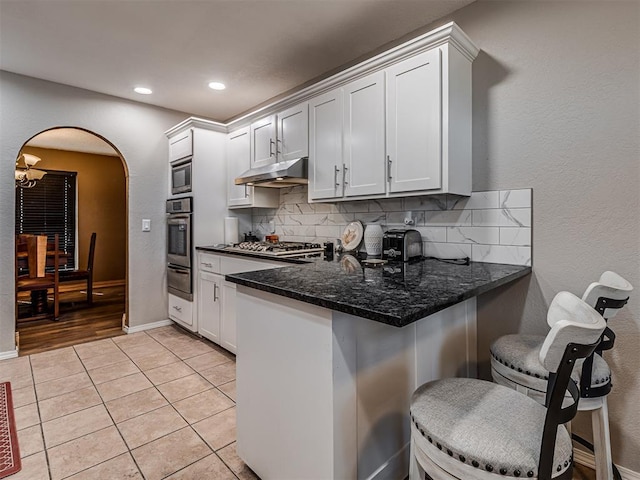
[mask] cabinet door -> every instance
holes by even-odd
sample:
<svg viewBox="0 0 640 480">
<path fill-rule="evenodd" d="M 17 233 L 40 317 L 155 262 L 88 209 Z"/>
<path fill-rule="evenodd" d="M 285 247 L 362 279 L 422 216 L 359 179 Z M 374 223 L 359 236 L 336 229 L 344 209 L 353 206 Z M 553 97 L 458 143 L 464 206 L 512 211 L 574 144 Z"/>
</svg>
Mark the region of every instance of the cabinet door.
<svg viewBox="0 0 640 480">
<path fill-rule="evenodd" d="M 250 125 L 251 149 L 251 168 L 259 167 L 275 163 L 276 159 L 276 116 L 273 115 L 257 121 Z"/>
<path fill-rule="evenodd" d="M 194 318 L 192 314 L 192 302 L 186 300 L 169 293 L 168 297 L 169 317 L 184 327 L 195 332 L 197 329 L 197 322 L 194 322 Z"/>
<path fill-rule="evenodd" d="M 343 96 L 341 88 L 312 99 L 309 103 L 309 184 L 308 191 L 310 200 L 340 197 L 343 195 L 342 171 L 343 163 L 342 135 L 343 105 Z"/>
<path fill-rule="evenodd" d="M 236 331 L 236 300 L 235 296 L 236 292 L 236 284 L 224 281 L 222 283 L 222 307 L 221 320 L 220 341 L 220 345 L 235 354 L 237 350 Z"/>
<path fill-rule="evenodd" d="M 240 206 L 251 205 L 253 192 L 253 187 L 245 185 L 235 185 L 234 180 L 245 172 L 250 168 L 250 160 L 251 156 L 250 147 L 250 137 L 249 126 L 228 134 L 228 141 L 227 170 L 227 202 L 228 206 Z"/>
<path fill-rule="evenodd" d="M 169 139 L 169 163 L 193 155 L 193 132 L 191 128 L 174 136 Z"/>
<path fill-rule="evenodd" d="M 389 192 L 403 192 L 441 188 L 442 183 L 441 114 L 441 56 L 439 48 L 435 48 L 390 67 L 386 70 L 387 92 L 387 139 Z"/>
<path fill-rule="evenodd" d="M 216 343 L 220 343 L 221 305 L 221 285 L 224 278 L 220 275 L 204 272 L 199 272 L 198 291 L 198 319 L 199 325 L 198 332 L 204 337 Z"/>
<path fill-rule="evenodd" d="M 345 196 L 384 194 L 385 190 L 385 147 L 384 142 L 385 126 L 384 103 L 384 72 L 378 72 L 348 84 L 344 88 L 344 169 L 343 173 L 344 189 Z"/>
<path fill-rule="evenodd" d="M 277 145 L 278 161 L 285 161 L 308 156 L 308 142 L 309 138 L 308 125 L 308 103 L 302 103 L 282 112 L 277 115 Z"/>
</svg>

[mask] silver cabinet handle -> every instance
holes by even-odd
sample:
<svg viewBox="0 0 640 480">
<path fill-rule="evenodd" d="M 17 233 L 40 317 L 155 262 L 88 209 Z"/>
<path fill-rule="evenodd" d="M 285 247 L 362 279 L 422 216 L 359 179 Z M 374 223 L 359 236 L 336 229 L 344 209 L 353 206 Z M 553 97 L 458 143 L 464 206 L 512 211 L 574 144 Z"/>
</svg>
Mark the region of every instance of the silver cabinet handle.
<svg viewBox="0 0 640 480">
<path fill-rule="evenodd" d="M 212 268 L 212 264 L 207 262 L 204 262 L 203 264 L 205 267 Z"/>
<path fill-rule="evenodd" d="M 278 148 L 278 145 L 279 143 L 281 147 L 283 144 L 282 140 L 279 138 L 277 138 L 276 141 L 276 155 L 278 155 L 282 154 L 282 148 Z"/>
<path fill-rule="evenodd" d="M 340 170 L 337 165 L 334 165 L 334 179 L 335 187 L 339 187 L 340 185 L 340 183 L 338 183 L 338 174 L 340 171 Z"/>
<path fill-rule="evenodd" d="M 249 194 L 248 193 L 248 189 L 246 183 L 244 186 L 244 197 L 247 198 L 248 198 Z"/>
<path fill-rule="evenodd" d="M 214 283 L 214 302 L 218 300 L 218 298 L 217 293 L 218 285 Z"/>
<path fill-rule="evenodd" d="M 174 311 L 175 309 L 176 311 L 181 313 L 182 312 L 182 308 L 174 305 L 173 307 Z"/>
<path fill-rule="evenodd" d="M 387 155 L 387 158 L 388 182 L 391 182 L 392 178 L 391 172 L 392 160 L 391 160 L 389 155 Z"/>
<path fill-rule="evenodd" d="M 348 185 L 348 182 L 346 177 L 348 168 L 344 163 L 343 165 L 343 183 L 344 185 Z"/>
<path fill-rule="evenodd" d="M 270 156 L 271 156 L 275 155 L 273 153 L 273 148 L 272 148 L 275 143 L 273 140 L 273 139 L 270 138 L 270 144 L 269 148 Z"/>
</svg>

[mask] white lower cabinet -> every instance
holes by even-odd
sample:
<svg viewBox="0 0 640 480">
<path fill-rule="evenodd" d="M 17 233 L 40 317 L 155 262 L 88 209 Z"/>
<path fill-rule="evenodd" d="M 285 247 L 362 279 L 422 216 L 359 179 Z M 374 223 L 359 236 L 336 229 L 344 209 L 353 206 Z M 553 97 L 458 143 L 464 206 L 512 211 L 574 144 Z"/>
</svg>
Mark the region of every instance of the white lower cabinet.
<svg viewBox="0 0 640 480">
<path fill-rule="evenodd" d="M 220 345 L 224 348 L 236 354 L 237 347 L 236 334 L 236 284 L 224 281 L 222 283 L 222 299 L 223 311 L 220 320 Z"/>
<path fill-rule="evenodd" d="M 169 302 L 168 309 L 170 318 L 182 326 L 192 331 L 197 330 L 197 326 L 194 323 L 192 308 L 193 303 L 171 294 L 168 295 Z"/>
<path fill-rule="evenodd" d="M 198 252 L 197 290 L 197 304 L 198 334 L 214 342 L 233 353 L 237 352 L 236 331 L 236 284 L 226 281 L 223 277 L 227 274 L 239 273 L 274 268 L 284 267 L 288 263 L 258 259 L 250 259 L 229 255 Z"/>
<path fill-rule="evenodd" d="M 220 344 L 221 332 L 222 302 L 221 287 L 223 280 L 223 276 L 204 271 L 200 271 L 198 277 L 198 305 L 199 333 L 206 338 L 216 343 Z"/>
</svg>

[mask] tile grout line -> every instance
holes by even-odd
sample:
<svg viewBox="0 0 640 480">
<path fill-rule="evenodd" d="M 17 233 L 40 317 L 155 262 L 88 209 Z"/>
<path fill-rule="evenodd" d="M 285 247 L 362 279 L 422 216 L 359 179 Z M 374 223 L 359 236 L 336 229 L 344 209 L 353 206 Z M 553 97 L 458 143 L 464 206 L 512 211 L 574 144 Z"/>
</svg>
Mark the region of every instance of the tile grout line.
<svg viewBox="0 0 640 480">
<path fill-rule="evenodd" d="M 51 469 L 48 449 L 45 441 L 44 434 L 43 424 L 40 412 L 40 405 L 38 397 L 38 392 L 36 388 L 35 378 L 33 370 L 33 365 L 31 359 L 31 355 L 28 355 L 29 366 L 33 383 L 34 394 L 37 413 L 38 413 L 39 427 L 42 440 L 43 450 L 45 455 L 45 459 L 47 467 L 47 472 L 50 480 L 52 478 Z"/>
<path fill-rule="evenodd" d="M 210 448 L 212 453 L 224 464 L 236 479 L 239 479 L 239 477 L 233 469 L 224 460 L 217 452 L 225 448 L 234 443 L 236 439 L 229 443 L 223 446 L 216 450 L 211 446 L 209 444 L 189 422 L 173 405 L 170 401 L 169 403 L 176 411 L 187 423 L 189 428 L 203 441 L 206 446 Z M 229 407 L 218 412 L 211 416 L 214 416 L 236 407 L 236 402 L 225 394 L 225 393 L 221 391 L 214 385 L 200 374 L 199 372 L 194 369 L 195 373 L 197 373 L 202 378 L 213 386 L 213 389 L 217 390 L 221 393 L 231 401 L 232 401 L 233 405 Z M 202 460 L 202 458 L 206 458 L 206 456 L 197 460 L 175 472 L 172 473 L 162 478 L 166 478 L 169 476 L 173 475 Z M 186 363 L 182 358 L 181 361 L 191 368 L 193 368 Z M 195 423 L 202 421 L 209 417 L 205 417 L 205 419 L 202 419 Z M 185 398 L 190 398 L 198 394 L 195 394 L 191 396 Z M 235 379 L 224 383 L 225 384 L 235 380 Z M 168 401 L 161 392 L 159 393 Z M 194 358 L 199 355 L 197 355 L 188 358 Z M 229 362 L 224 362 L 227 363 Z M 185 399 L 180 399 L 183 400 Z"/>
<path fill-rule="evenodd" d="M 232 474 L 238 478 L 234 471 L 227 465 L 221 457 L 217 454 L 215 449 L 201 436 L 193 426 L 177 409 L 173 404 L 157 387 L 152 380 L 148 377 L 144 371 L 140 369 L 140 371 L 143 375 L 152 385 L 161 396 L 167 401 L 168 405 L 172 407 L 175 412 L 186 422 L 186 426 L 174 431 L 165 434 L 146 443 L 135 448 L 139 448 L 172 434 L 185 428 L 189 428 L 211 451 L 211 453 L 203 457 L 198 459 L 191 463 L 178 470 L 171 473 L 163 478 L 165 478 L 178 472 L 200 461 L 207 456 L 211 454 L 216 455 L 229 470 Z M 145 332 L 145 333 L 159 344 L 165 348 L 179 359 L 179 362 L 173 362 L 178 363 L 180 362 L 186 365 L 193 370 L 195 374 L 211 385 L 213 389 L 220 391 L 224 396 L 228 398 L 224 392 L 222 392 L 214 385 L 208 380 L 202 376 L 199 372 L 194 369 L 181 358 L 177 355 L 168 347 L 154 337 Z M 140 472 L 142 473 L 142 469 L 138 465 L 133 455 L 131 450 L 125 440 L 125 445 L 126 445 Z M 228 399 L 233 402 L 233 405 L 216 413 L 215 415 L 223 412 L 235 407 L 235 401 L 232 399 Z M 121 349 L 126 356 L 135 364 L 135 362 L 125 351 Z M 200 392 L 185 398 L 190 398 L 203 392 Z M 230 442 L 230 443 L 220 448 L 220 449 L 224 448 L 233 443 L 234 442 Z M 200 355 L 195 355 L 192 357 L 187 358 L 194 358 Z M 178 379 L 175 379 L 164 383 L 168 383 Z M 158 409 L 154 409 L 153 412 Z M 137 416 L 145 415 L 141 414 Z M 227 361 L 223 363 L 228 363 Z M 139 368 L 137 364 L 135 365 Z M 159 408 L 164 408 L 164 406 Z M 144 413 L 149 413 L 148 411 Z M 198 421 L 205 420 L 202 419 Z M 163 367 L 161 366 L 156 368 Z M 185 400 L 181 399 L 179 400 Z M 136 418 L 137 417 L 131 417 Z"/>
<path fill-rule="evenodd" d="M 217 452 L 226 448 L 235 443 L 235 439 L 215 450 L 195 429 L 191 423 L 180 413 L 174 405 L 157 387 L 149 378 L 145 372 L 141 370 L 139 366 L 135 362 L 132 357 L 128 355 L 126 351 L 113 341 L 113 338 L 109 338 L 110 344 L 116 346 L 129 360 L 135 364 L 139 371 L 152 385 L 149 389 L 154 388 L 159 394 L 173 409 L 179 416 L 182 419 L 186 422 L 185 426 L 177 430 L 170 432 L 140 446 L 146 445 L 161 438 L 163 438 L 178 431 L 188 427 L 209 449 L 212 452 L 195 461 L 170 474 L 170 476 L 197 462 L 205 458 L 212 453 L 216 455 L 216 456 L 229 471 L 233 474 L 235 478 L 239 478 L 235 471 L 227 464 Z M 140 474 L 144 477 L 143 473 L 126 441 L 122 435 L 115 420 L 106 405 L 106 402 L 98 390 L 98 384 L 95 383 L 89 372 L 89 370 L 80 356 L 74 345 L 69 348 L 74 354 L 75 358 L 79 361 L 82 367 L 82 371 L 88 376 L 91 385 L 98 396 L 100 403 L 63 415 L 47 420 L 51 421 L 95 407 L 99 405 L 103 406 L 113 424 L 94 431 L 51 447 L 52 448 L 60 446 L 70 442 L 107 429 L 111 427 L 115 427 L 127 450 L 127 452 L 133 461 Z M 216 415 L 220 414 L 233 408 L 235 408 L 236 404 L 235 400 L 217 387 L 228 384 L 236 380 L 234 378 L 218 385 L 215 385 L 207 379 L 199 372 L 193 369 L 190 365 L 186 363 L 186 360 L 202 355 L 206 355 L 208 353 L 204 353 L 187 357 L 183 359 L 172 350 L 169 342 L 165 343 L 162 342 L 145 332 L 149 337 L 179 359 L 176 363 L 180 362 L 194 371 L 194 374 L 198 374 L 199 378 L 203 379 L 207 384 L 211 385 L 211 389 L 204 390 L 215 390 L 231 402 L 230 406 L 219 411 L 214 414 L 194 422 L 194 424 Z M 42 418 L 40 412 L 40 401 L 45 401 L 38 398 L 34 376 L 33 365 L 29 356 L 29 363 L 30 371 L 33 383 L 31 384 L 34 390 L 35 401 L 38 417 L 39 428 L 42 439 L 45 456 L 47 462 L 48 474 L 50 479 L 53 478 L 49 456 L 49 451 L 50 449 L 45 442 L 43 424 Z M 88 470 L 120 456 L 119 454 L 77 472 L 72 473 L 71 475 L 75 475 L 84 471 Z M 211 368 L 233 362 L 235 359 L 227 357 L 227 361 L 213 366 Z M 79 388 L 49 398 L 54 398 L 58 396 L 64 395 L 83 389 Z M 199 392 L 179 400 L 181 401 L 204 392 Z M 125 398 L 138 392 L 134 392 L 119 398 Z M 125 378 L 131 375 L 127 375 L 118 378 Z M 183 376 L 173 380 L 177 380 L 185 377 Z M 172 380 L 165 382 L 161 385 L 171 382 Z M 162 365 L 154 368 L 159 368 L 166 365 Z M 135 418 L 143 414 L 141 414 L 131 418 Z M 156 408 L 150 411 L 158 410 Z M 214 347 L 213 351 L 217 351 Z M 201 342 L 206 345 L 206 342 Z M 114 365 L 121 362 L 116 362 Z"/>
<path fill-rule="evenodd" d="M 106 405 L 106 403 L 99 391 L 84 363 L 73 346 L 74 350 L 80 361 L 90 381 L 102 403 L 102 405 L 107 413 L 113 424 L 110 426 L 95 431 L 77 438 L 82 438 L 100 431 L 105 430 L 113 426 L 123 442 L 127 451 L 138 471 L 144 480 L 145 477 L 132 454 L 115 421 Z M 72 476 L 103 464 L 123 454 L 119 454 L 104 460 L 96 464 L 74 473 L 62 479 Z M 122 350 L 110 337 L 111 342 L 119 349 Z M 77 439 L 74 439 L 64 443 L 68 443 Z"/>
</svg>

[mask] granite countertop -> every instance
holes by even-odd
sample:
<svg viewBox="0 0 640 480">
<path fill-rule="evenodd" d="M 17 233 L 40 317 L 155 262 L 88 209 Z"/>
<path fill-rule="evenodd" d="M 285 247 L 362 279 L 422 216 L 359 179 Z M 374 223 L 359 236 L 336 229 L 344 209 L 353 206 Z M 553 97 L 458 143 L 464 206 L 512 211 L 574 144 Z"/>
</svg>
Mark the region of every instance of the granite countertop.
<svg viewBox="0 0 640 480">
<path fill-rule="evenodd" d="M 473 297 L 530 274 L 531 267 L 525 266 L 472 262 L 468 265 L 458 265 L 431 259 L 426 259 L 408 264 L 390 263 L 376 267 L 363 267 L 357 259 L 349 254 L 331 261 L 319 260 L 300 265 L 267 270 L 226 275 L 226 280 L 241 285 L 257 289 L 398 327 L 402 327 L 467 299 Z"/>
</svg>

